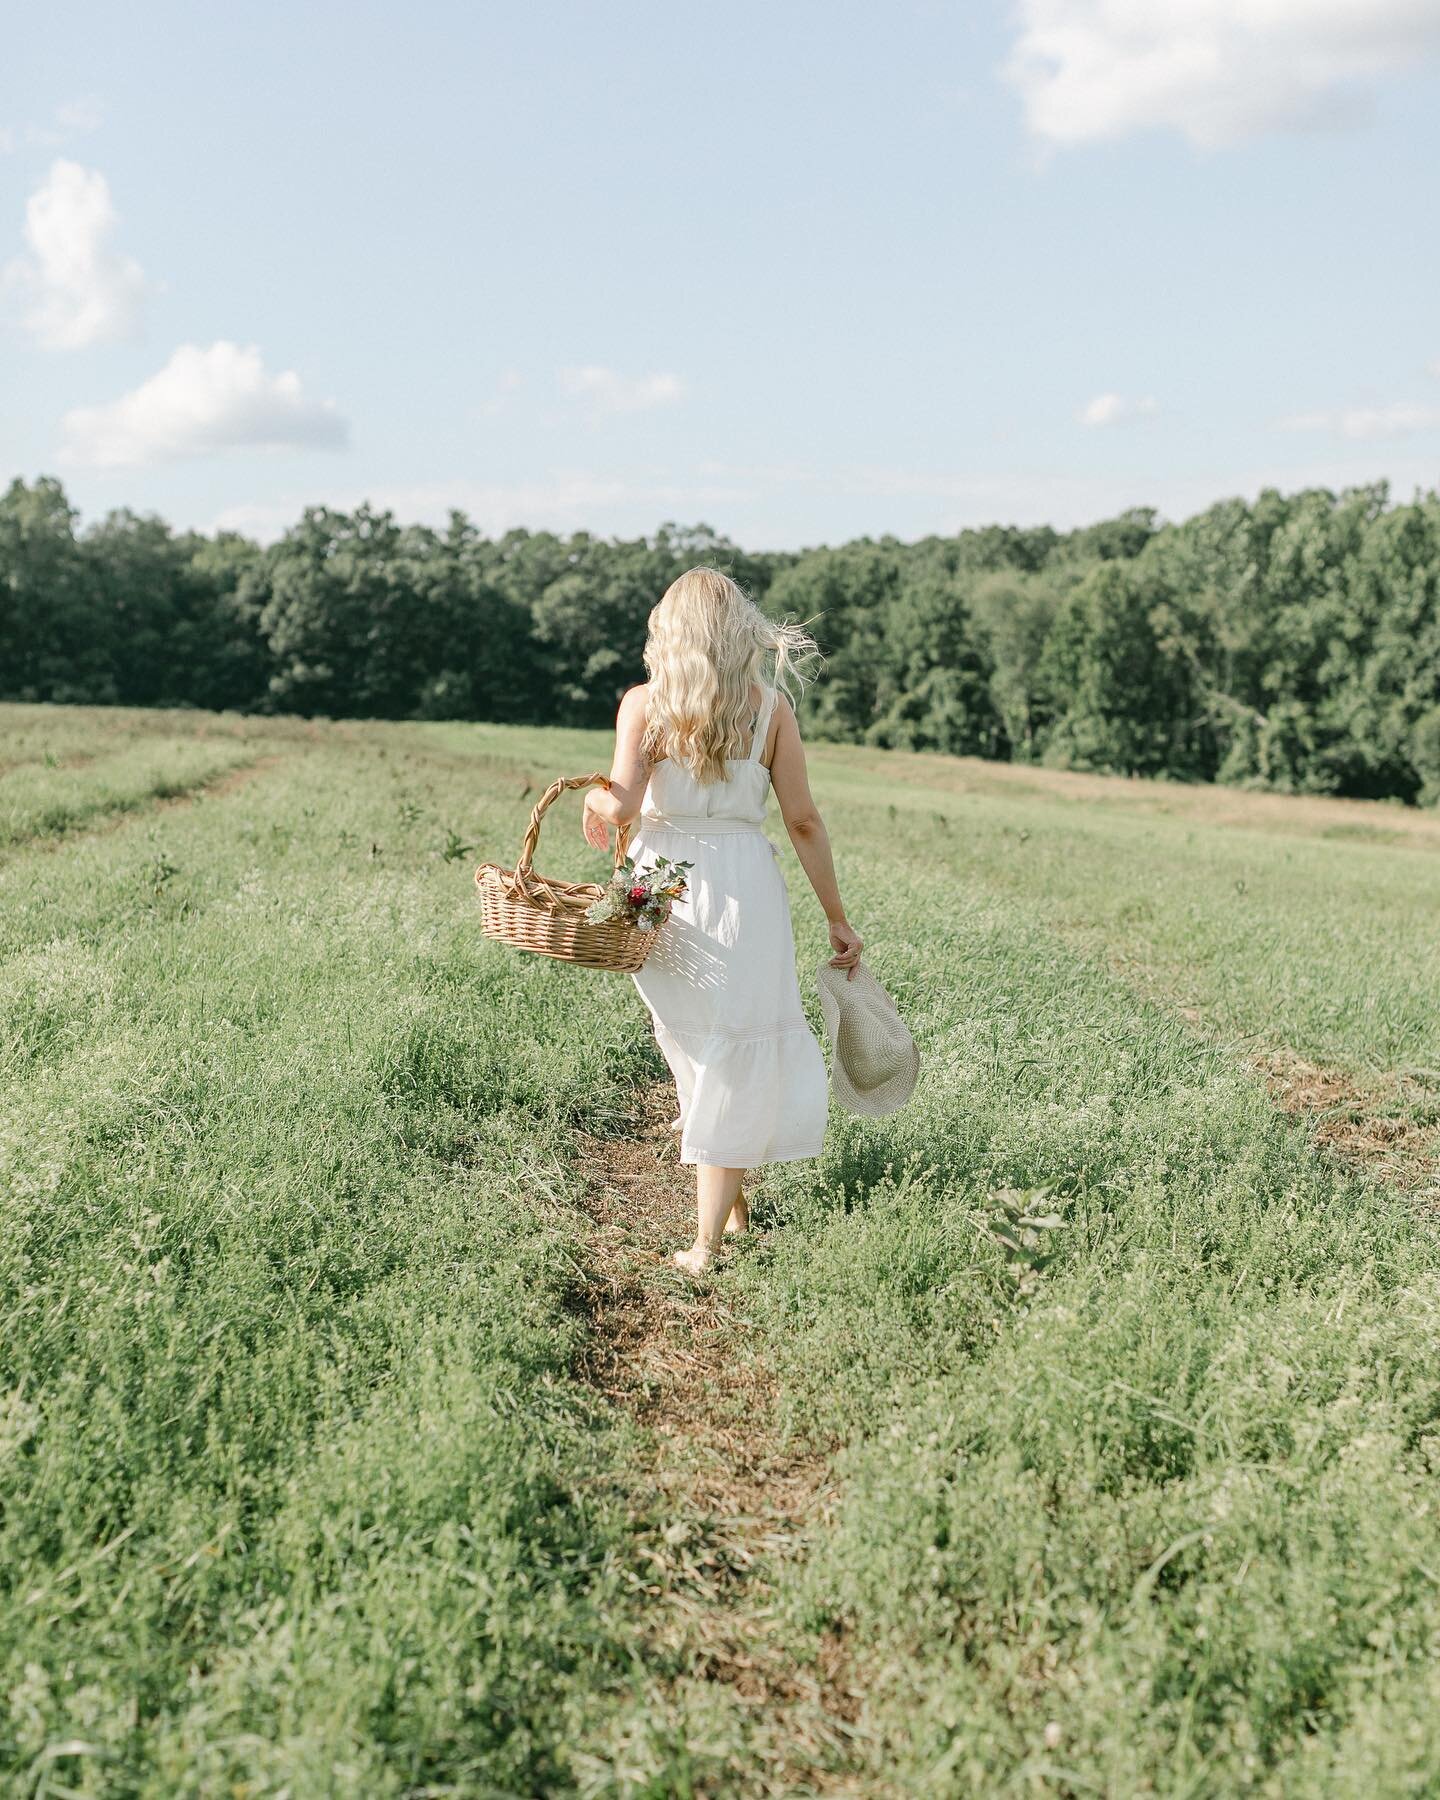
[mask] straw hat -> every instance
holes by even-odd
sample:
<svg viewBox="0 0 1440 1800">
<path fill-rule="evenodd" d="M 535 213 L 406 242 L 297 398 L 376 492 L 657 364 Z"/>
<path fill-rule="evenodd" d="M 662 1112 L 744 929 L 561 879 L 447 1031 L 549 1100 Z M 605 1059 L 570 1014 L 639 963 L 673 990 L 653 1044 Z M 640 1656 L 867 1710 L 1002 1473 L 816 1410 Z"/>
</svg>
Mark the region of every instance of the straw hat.
<svg viewBox="0 0 1440 1800">
<path fill-rule="evenodd" d="M 877 1117 L 896 1111 L 909 1098 L 918 1077 L 919 1053 L 911 1034 L 898 1013 L 890 996 L 862 960 L 856 967 L 854 980 L 847 979 L 847 971 L 823 961 L 817 969 L 817 981 L 821 1005 L 832 1048 L 832 1084 L 837 1102 L 851 1112 Z"/>
</svg>

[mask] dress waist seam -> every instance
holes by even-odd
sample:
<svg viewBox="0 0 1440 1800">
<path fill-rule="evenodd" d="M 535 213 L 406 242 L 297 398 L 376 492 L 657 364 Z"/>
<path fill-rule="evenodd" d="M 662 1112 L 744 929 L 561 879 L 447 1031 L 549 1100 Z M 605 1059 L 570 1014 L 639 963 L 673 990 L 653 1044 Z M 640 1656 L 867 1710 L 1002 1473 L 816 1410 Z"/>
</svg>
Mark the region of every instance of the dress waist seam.
<svg viewBox="0 0 1440 1800">
<path fill-rule="evenodd" d="M 680 815 L 647 814 L 642 812 L 637 820 L 639 831 L 678 831 L 694 835 L 754 834 L 764 836 L 763 821 L 749 820 L 732 816 Z"/>
<path fill-rule="evenodd" d="M 716 1027 L 690 1030 L 668 1026 L 657 1020 L 658 1030 L 683 1045 L 734 1044 L 772 1041 L 800 1034 L 814 1037 L 806 1018 L 802 1016 L 791 1020 L 783 1019 L 764 1026 L 749 1028 Z"/>
</svg>

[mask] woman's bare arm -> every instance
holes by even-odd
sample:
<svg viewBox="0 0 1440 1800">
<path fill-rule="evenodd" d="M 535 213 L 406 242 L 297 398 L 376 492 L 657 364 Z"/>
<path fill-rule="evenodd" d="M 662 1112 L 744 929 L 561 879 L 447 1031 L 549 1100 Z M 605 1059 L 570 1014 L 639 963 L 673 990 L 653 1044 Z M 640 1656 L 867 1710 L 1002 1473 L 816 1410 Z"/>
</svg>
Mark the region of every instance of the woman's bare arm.
<svg viewBox="0 0 1440 1800">
<path fill-rule="evenodd" d="M 593 787 L 586 791 L 582 827 L 586 841 L 599 850 L 609 847 L 608 827 L 630 825 L 639 815 L 651 767 L 641 747 L 646 721 L 647 683 L 630 689 L 622 698 L 617 714 L 616 741 L 608 791 Z"/>
<path fill-rule="evenodd" d="M 787 699 L 782 694 L 775 707 L 774 745 L 770 765 L 772 782 L 790 840 L 827 918 L 831 943 L 837 954 L 831 959 L 832 965 L 853 971 L 859 960 L 863 942 L 847 921 L 839 889 L 828 832 L 810 790 L 805 752 L 795 714 Z"/>
</svg>

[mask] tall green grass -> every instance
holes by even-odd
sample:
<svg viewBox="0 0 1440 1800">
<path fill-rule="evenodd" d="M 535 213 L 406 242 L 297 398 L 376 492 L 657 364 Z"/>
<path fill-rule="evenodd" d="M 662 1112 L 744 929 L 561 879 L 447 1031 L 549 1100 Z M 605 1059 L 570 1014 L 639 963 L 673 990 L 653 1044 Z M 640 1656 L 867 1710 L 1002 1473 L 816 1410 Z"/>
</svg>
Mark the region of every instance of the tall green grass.
<svg viewBox="0 0 1440 1800">
<path fill-rule="evenodd" d="M 483 824 L 488 802 L 450 773 L 447 785 L 384 734 L 300 753 L 241 791 L 0 866 L 0 1112 L 1 1266 L 5 1297 L 0 1556 L 7 1587 L 0 1642 L 9 1706 L 0 1752 L 13 1781 L 57 1794 L 531 1792 L 560 1783 L 570 1715 L 623 1673 L 630 1653 L 615 1631 L 624 1539 L 607 1438 L 566 1373 L 577 1327 L 566 1302 L 579 1262 L 571 1134 L 651 1056 L 637 1018 L 603 1013 L 577 1032 L 572 989 L 559 967 L 484 955 L 475 933 L 468 861 L 444 859 L 448 819 Z"/>
<path fill-rule="evenodd" d="M 646 1535 L 674 1524 L 644 1512 L 632 1433 L 570 1377 L 585 1259 L 575 1132 L 617 1132 L 659 1065 L 631 986 L 506 953 L 477 937 L 469 871 L 481 854 L 511 861 L 540 780 L 604 763 L 597 736 L 464 727 L 275 727 L 251 723 L 244 755 L 277 759 L 245 786 L 87 831 L 65 822 L 0 858 L 0 1265 L 7 1322 L 0 1379 L 1 1763 L 20 1792 L 100 1794 L 749 1793 L 777 1791 L 762 1719 L 651 1648 Z M 762 1235 L 718 1276 L 737 1324 L 731 1354 L 760 1356 L 779 1374 L 778 1427 L 831 1453 L 834 1488 L 797 1557 L 756 1550 L 788 1654 L 810 1666 L 837 1637 L 863 1706 L 852 1739 L 795 1750 L 786 1792 L 838 1777 L 863 1793 L 1425 1794 L 1439 1780 L 1440 1297 L 1434 1213 L 1324 1159 L 1243 1066 L 1251 1047 L 1287 1048 L 1379 1080 L 1409 1069 L 1406 1106 L 1421 1117 L 1440 1054 L 1431 852 L 1421 843 L 1281 832 L 1057 794 L 993 791 L 952 764 L 833 750 L 815 760 L 853 914 L 923 1048 L 920 1090 L 892 1120 L 835 1119 L 823 1159 L 769 1172 L 756 1202 Z M 561 874 L 595 869 L 572 812 L 556 808 L 540 859 Z M 788 855 L 805 984 L 824 938 Z M 71 716 L 9 708 L 13 731 Z"/>
<path fill-rule="evenodd" d="M 1281 1118 L 1244 1062 L 1253 1049 L 1289 1049 L 1375 1080 L 1405 1076 L 1404 1111 L 1433 1127 L 1440 1087 L 1440 971 L 1435 846 L 1425 835 L 1386 842 L 1387 809 L 1335 838 L 1333 822 L 1298 809 L 1280 833 L 1238 805 L 1213 824 L 1192 810 L 991 789 L 942 761 L 886 787 L 883 760 L 835 750 L 814 759 L 853 912 L 925 1051 L 925 1074 L 912 1105 L 888 1122 L 836 1119 L 823 1162 L 770 1172 L 760 1213 L 767 1239 L 728 1279 L 781 1376 L 791 1430 L 837 1446 L 842 1501 L 812 1536 L 807 1558 L 776 1567 L 797 1658 L 818 1658 L 823 1636 L 841 1633 L 869 1696 L 853 1756 L 867 1783 L 904 1792 L 1409 1793 L 1440 1782 L 1435 1646 L 1440 1640 L 1440 1284 L 1435 1213 L 1319 1156 L 1304 1123 Z M 803 965 L 825 948 L 792 861 Z M 732 1770 L 735 1755 L 692 1692 L 693 1732 Z"/>
<path fill-rule="evenodd" d="M 840 1628 L 878 1672 L 867 1719 L 872 1770 L 915 1792 L 1420 1792 L 1440 1767 L 1434 1650 L 1440 1628 L 1440 1284 L 1436 1219 L 1325 1163 L 1228 1056 L 1033 925 L 979 894 L 964 926 L 925 926 L 925 953 L 891 960 L 886 973 L 931 1053 L 917 1101 L 892 1124 L 840 1124 L 818 1173 L 780 1172 L 770 1181 L 769 1242 L 735 1277 L 783 1375 L 795 1418 L 841 1442 L 842 1504 L 786 1587 L 797 1629 Z M 932 909 L 925 885 L 891 886 L 892 923 L 920 928 Z"/>
<path fill-rule="evenodd" d="M 143 809 L 157 801 L 188 796 L 229 773 L 255 763 L 265 743 L 273 749 L 305 739 L 308 729 L 302 721 L 252 721 L 237 716 L 95 708 L 54 708 L 0 702 L 0 853 L 26 842 L 53 839 L 86 826 Z"/>
</svg>

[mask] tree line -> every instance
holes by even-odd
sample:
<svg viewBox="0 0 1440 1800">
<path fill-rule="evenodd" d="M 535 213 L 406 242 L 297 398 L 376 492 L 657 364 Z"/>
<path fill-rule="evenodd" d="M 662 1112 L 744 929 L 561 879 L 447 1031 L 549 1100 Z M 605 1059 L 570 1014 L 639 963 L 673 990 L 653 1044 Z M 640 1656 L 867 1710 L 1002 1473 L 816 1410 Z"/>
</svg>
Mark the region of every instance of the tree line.
<svg viewBox="0 0 1440 1800">
<path fill-rule="evenodd" d="M 828 662 L 803 711 L 809 736 L 1085 769 L 1427 803 L 1440 802 L 1440 494 L 1393 504 L 1385 484 L 1224 501 L 1181 523 L 1163 523 L 1147 508 L 1072 532 L 992 526 L 906 544 L 889 537 L 794 553 L 749 553 L 702 525 L 625 541 L 517 530 L 489 539 L 457 511 L 443 530 L 398 523 L 388 511 L 312 509 L 268 548 L 235 534 L 174 533 L 163 520 L 121 509 L 82 531 L 58 481 L 14 482 L 0 501 L 0 698 L 328 715 L 606 725 L 623 690 L 639 678 L 647 614 L 672 578 L 697 562 L 725 568 L 770 612 L 810 621 Z"/>
</svg>

